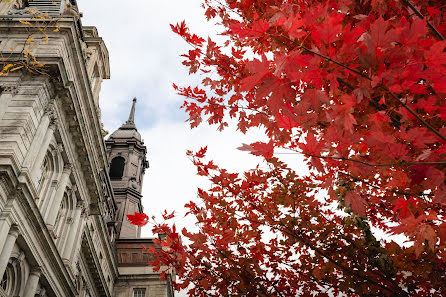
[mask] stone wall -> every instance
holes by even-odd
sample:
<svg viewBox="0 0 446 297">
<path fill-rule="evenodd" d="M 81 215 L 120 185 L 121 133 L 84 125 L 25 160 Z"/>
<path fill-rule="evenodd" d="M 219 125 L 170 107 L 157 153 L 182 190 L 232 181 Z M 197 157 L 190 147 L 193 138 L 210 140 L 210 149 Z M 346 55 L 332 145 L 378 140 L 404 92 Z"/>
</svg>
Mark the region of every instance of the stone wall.
<svg viewBox="0 0 446 297">
<path fill-rule="evenodd" d="M 116 257 L 113 245 L 113 228 L 109 228 L 104 218 L 114 218 L 116 211 L 109 182 L 104 181 L 105 175 L 100 173 L 107 170 L 108 165 L 98 105 L 100 83 L 109 76 L 107 51 L 95 28 L 89 27 L 83 32 L 79 31 L 79 22 L 74 18 L 61 18 L 58 22 L 59 30 L 54 26 L 48 29 L 49 43 L 37 43 L 32 52 L 45 66 L 46 74 L 31 72 L 23 69 L 0 77 L 0 275 L 1 279 L 0 296 L 18 296 L 25 297 L 48 296 L 112 297 L 118 273 Z M 33 21 L 24 14 L 17 16 L 8 14 L 2 2 L 0 14 L 0 52 L 3 56 L 20 51 L 20 45 L 27 39 L 27 25 L 18 21 Z"/>
</svg>

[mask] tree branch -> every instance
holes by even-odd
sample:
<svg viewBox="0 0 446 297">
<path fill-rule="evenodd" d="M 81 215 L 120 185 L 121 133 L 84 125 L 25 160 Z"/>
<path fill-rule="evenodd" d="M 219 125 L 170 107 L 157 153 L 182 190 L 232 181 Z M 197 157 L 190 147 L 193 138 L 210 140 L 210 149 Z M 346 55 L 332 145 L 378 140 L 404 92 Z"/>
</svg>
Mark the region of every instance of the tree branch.
<svg viewBox="0 0 446 297">
<path fill-rule="evenodd" d="M 343 175 L 347 176 L 351 178 L 353 182 L 360 182 L 365 184 L 373 188 L 378 189 L 397 194 L 407 196 L 434 196 L 434 194 L 430 193 L 420 193 L 414 194 L 416 193 L 403 192 L 389 189 L 378 186 L 371 183 L 363 180 L 350 174 L 340 171 L 339 173 Z"/>
<path fill-rule="evenodd" d="M 388 163 L 380 163 L 376 164 L 370 163 L 364 161 L 347 158 L 343 157 L 327 156 L 322 156 L 299 151 L 294 149 L 288 148 L 284 148 L 290 150 L 297 153 L 300 153 L 307 156 L 312 157 L 324 159 L 331 159 L 336 160 L 353 162 L 361 164 L 366 166 L 373 167 L 382 167 L 403 166 L 425 165 L 446 165 L 446 161 L 432 162 L 407 162 L 403 160 L 399 161 L 400 162 Z M 275 153 L 278 154 L 282 154 L 280 153 Z"/>
<path fill-rule="evenodd" d="M 417 8 L 408 0 L 402 0 L 402 2 L 409 6 L 412 11 L 421 19 L 425 19 L 425 18 Z M 427 25 L 440 40 L 445 40 L 445 39 L 439 31 L 426 19 L 426 23 Z"/>
</svg>

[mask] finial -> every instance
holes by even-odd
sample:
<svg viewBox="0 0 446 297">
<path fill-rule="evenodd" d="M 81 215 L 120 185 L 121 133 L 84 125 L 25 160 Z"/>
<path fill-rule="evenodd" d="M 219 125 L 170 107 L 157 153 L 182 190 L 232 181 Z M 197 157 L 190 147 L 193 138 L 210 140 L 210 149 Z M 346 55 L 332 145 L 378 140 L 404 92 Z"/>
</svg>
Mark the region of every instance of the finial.
<svg viewBox="0 0 446 297">
<path fill-rule="evenodd" d="M 126 123 L 126 125 L 134 125 L 135 108 L 137 99 L 135 98 L 134 97 L 129 117 Z"/>
</svg>

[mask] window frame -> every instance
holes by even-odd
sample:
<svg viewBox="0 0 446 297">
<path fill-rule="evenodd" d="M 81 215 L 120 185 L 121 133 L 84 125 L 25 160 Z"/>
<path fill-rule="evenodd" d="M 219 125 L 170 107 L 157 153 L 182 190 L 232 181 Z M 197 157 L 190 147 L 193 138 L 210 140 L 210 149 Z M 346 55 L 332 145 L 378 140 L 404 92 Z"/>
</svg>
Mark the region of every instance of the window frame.
<svg viewBox="0 0 446 297">
<path fill-rule="evenodd" d="M 127 160 L 123 157 L 118 155 L 118 156 L 113 157 L 110 163 L 109 174 L 109 178 L 112 180 L 122 180 L 123 176 L 124 177 L 126 166 Z M 117 163 L 121 161 L 114 161 L 121 158 L 123 163 Z M 114 175 L 114 173 L 120 173 L 118 175 L 115 175 Z M 117 176 L 119 175 L 120 174 L 120 176 Z M 121 171 L 122 169 L 122 173 Z"/>
<path fill-rule="evenodd" d="M 147 292 L 146 288 L 134 288 L 133 291 L 132 297 L 146 297 L 146 292 Z"/>
</svg>

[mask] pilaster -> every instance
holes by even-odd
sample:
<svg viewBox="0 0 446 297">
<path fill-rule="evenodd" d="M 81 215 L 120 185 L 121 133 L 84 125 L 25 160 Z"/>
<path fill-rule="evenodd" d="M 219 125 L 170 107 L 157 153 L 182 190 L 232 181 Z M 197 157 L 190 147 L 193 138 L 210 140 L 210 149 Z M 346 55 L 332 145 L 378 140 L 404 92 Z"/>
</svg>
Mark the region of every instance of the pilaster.
<svg viewBox="0 0 446 297">
<path fill-rule="evenodd" d="M 57 218 L 57 214 L 59 210 L 69 179 L 69 177 L 71 173 L 72 165 L 70 164 L 66 164 L 63 171 L 62 176 L 59 182 L 55 195 L 53 196 L 53 200 L 50 202 L 48 212 L 47 211 L 46 223 L 49 229 L 53 230 Z"/>
<path fill-rule="evenodd" d="M 40 267 L 33 267 L 29 275 L 26 285 L 23 297 L 34 297 L 37 291 L 37 288 L 42 271 L 41 271 Z"/>
</svg>

